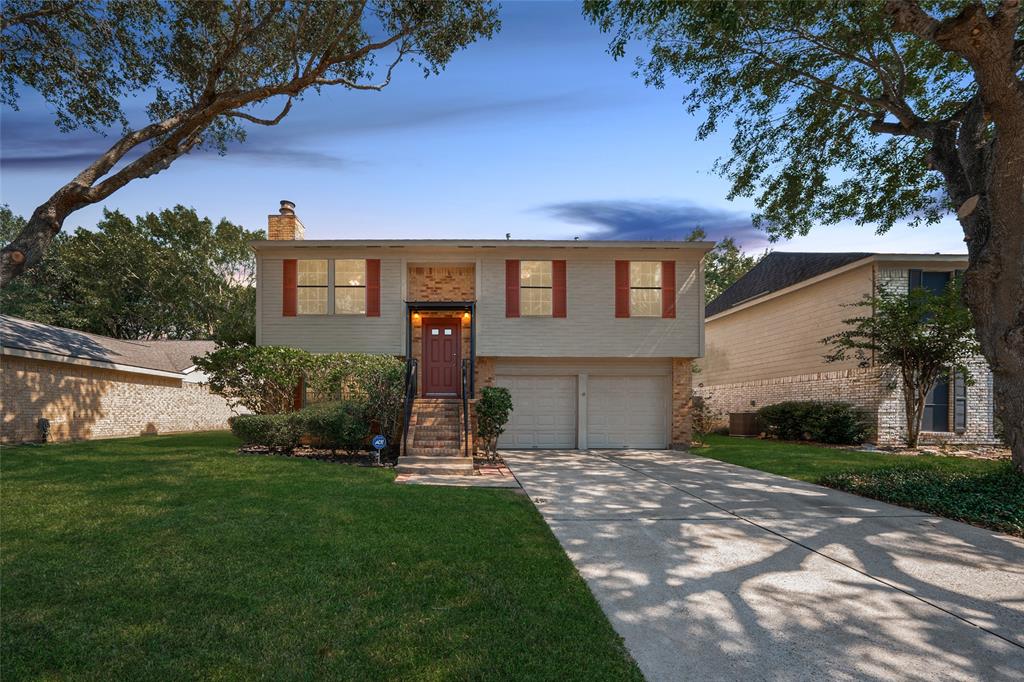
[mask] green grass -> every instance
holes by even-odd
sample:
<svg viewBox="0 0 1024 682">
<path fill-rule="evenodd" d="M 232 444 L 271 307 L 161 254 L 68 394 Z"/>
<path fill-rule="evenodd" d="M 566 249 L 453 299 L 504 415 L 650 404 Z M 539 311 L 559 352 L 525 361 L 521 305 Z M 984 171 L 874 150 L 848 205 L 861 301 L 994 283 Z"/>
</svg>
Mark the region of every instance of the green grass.
<svg viewBox="0 0 1024 682">
<path fill-rule="evenodd" d="M 238 441 L 224 432 L 4 449 L 2 456 L 2 517 L 0 677 L 6 680 L 39 679 L 470 679 L 641 679 L 638 671 L 576 571 L 528 499 L 510 491 L 397 486 L 390 471 L 275 457 L 244 457 L 233 454 Z"/>
<path fill-rule="evenodd" d="M 865 452 L 765 440 L 708 436 L 708 446 L 695 450 L 697 454 L 755 469 L 827 486 L 1016 535 L 1024 536 L 1024 475 L 1015 472 L 1007 461 L 924 455 L 910 457 L 877 452 Z"/>
</svg>

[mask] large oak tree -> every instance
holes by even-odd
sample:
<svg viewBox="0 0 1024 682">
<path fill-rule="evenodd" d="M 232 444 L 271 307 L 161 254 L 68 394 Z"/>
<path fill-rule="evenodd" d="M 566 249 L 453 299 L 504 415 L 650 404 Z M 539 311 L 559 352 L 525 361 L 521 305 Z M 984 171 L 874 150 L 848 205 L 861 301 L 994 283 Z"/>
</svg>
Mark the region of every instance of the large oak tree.
<svg viewBox="0 0 1024 682">
<path fill-rule="evenodd" d="M 355 90 L 380 90 L 388 85 L 394 68 L 405 59 L 421 66 L 425 75 L 439 72 L 457 51 L 482 37 L 490 37 L 499 26 L 495 8 L 482 0 L 174 0 L 5 0 L 0 9 L 0 103 L 16 107 L 21 88 L 35 89 L 53 109 L 60 129 L 118 130 L 110 147 L 36 208 L 19 234 L 0 251 L 0 285 L 5 286 L 41 258 L 72 212 L 104 200 L 129 183 L 162 171 L 187 152 L 206 145 L 224 152 L 229 143 L 245 139 L 245 125 L 273 126 L 282 120 L 304 94 L 333 86 Z M 133 122 L 122 104 L 130 98 L 145 98 L 147 122 Z"/>
<path fill-rule="evenodd" d="M 613 36 L 610 52 L 620 58 L 635 39 L 650 45 L 650 55 L 638 61 L 638 72 L 651 85 L 662 87 L 673 76 L 691 86 L 685 100 L 691 110 L 707 114 L 698 136 L 705 139 L 725 123 L 734 126 L 730 153 L 716 168 L 731 181 L 731 196 L 755 196 L 757 223 L 777 238 L 806 233 L 812 226 L 851 220 L 884 231 L 897 222 L 932 223 L 953 211 L 962 226 L 969 256 L 963 295 L 973 314 L 980 346 L 993 371 L 996 405 L 1018 468 L 1024 469 L 1024 79 L 1024 25 L 1018 0 L 991 0 L 987 2 L 891 0 L 853 1 L 813 0 L 743 2 L 728 0 L 693 2 L 587 0 L 584 12 Z"/>
</svg>

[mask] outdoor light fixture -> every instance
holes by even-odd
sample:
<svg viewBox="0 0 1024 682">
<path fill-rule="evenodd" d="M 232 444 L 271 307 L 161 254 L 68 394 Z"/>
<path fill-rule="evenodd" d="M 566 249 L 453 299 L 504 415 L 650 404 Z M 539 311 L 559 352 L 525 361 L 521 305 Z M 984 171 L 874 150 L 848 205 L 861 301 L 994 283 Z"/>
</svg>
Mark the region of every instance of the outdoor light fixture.
<svg viewBox="0 0 1024 682">
<path fill-rule="evenodd" d="M 414 324 L 418 324 L 420 322 L 421 318 L 420 314 L 418 312 L 414 312 L 412 316 L 412 319 Z"/>
<path fill-rule="evenodd" d="M 468 311 L 463 314 L 462 318 L 463 322 L 468 324 L 471 319 L 471 315 Z"/>
</svg>

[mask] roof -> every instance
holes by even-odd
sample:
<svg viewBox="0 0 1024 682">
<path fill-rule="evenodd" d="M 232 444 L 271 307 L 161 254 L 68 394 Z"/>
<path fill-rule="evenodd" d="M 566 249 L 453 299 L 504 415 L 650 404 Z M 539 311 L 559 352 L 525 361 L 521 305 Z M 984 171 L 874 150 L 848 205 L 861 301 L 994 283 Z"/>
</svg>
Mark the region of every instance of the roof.
<svg viewBox="0 0 1024 682">
<path fill-rule="evenodd" d="M 914 254 L 853 252 L 825 253 L 770 252 L 758 264 L 705 307 L 706 319 L 715 316 L 752 301 L 820 276 L 835 272 L 860 261 L 871 261 L 921 264 L 966 265 L 968 258 L 966 254 Z"/>
<path fill-rule="evenodd" d="M 180 374 L 194 365 L 191 358 L 195 355 L 203 355 L 213 350 L 215 345 L 214 341 L 167 340 L 147 341 L 125 340 L 49 325 L 0 314 L 0 345 L 5 353 L 22 351 L 9 354 L 26 355 L 41 354 L 52 360 L 80 361 L 139 368 L 167 373 Z"/>
<path fill-rule="evenodd" d="M 751 299 L 766 295 L 844 266 L 870 257 L 876 254 L 860 252 L 840 253 L 809 253 L 771 252 L 761 259 L 758 264 L 724 291 L 705 308 L 705 315 L 709 317 L 722 312 Z"/>
<path fill-rule="evenodd" d="M 309 248 L 380 248 L 399 249 L 408 248 L 430 250 L 481 248 L 566 248 L 579 249 L 602 248 L 672 249 L 694 249 L 705 252 L 713 248 L 715 241 L 684 241 L 680 240 L 666 241 L 578 240 L 485 240 L 463 239 L 395 239 L 373 240 L 257 240 L 250 243 L 255 251 L 284 247 Z"/>
</svg>

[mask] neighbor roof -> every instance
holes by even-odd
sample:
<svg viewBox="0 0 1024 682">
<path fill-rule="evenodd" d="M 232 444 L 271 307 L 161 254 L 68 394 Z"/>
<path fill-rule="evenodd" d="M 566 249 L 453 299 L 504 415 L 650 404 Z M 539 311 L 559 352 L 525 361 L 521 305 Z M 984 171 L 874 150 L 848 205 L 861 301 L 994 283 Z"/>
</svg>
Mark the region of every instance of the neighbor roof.
<svg viewBox="0 0 1024 682">
<path fill-rule="evenodd" d="M 19 355 L 43 354 L 54 360 L 84 360 L 96 363 L 133 367 L 180 374 L 194 365 L 191 358 L 195 355 L 204 355 L 213 350 L 215 345 L 213 341 L 166 340 L 150 341 L 125 340 L 43 324 L 0 314 L 0 345 L 6 353 L 10 350 L 23 351 Z"/>
<path fill-rule="evenodd" d="M 856 252 L 846 253 L 802 253 L 770 252 L 757 265 L 723 292 L 713 301 L 706 306 L 704 314 L 708 317 L 722 312 L 751 299 L 766 295 L 849 264 L 876 255 L 871 253 Z"/>
</svg>

